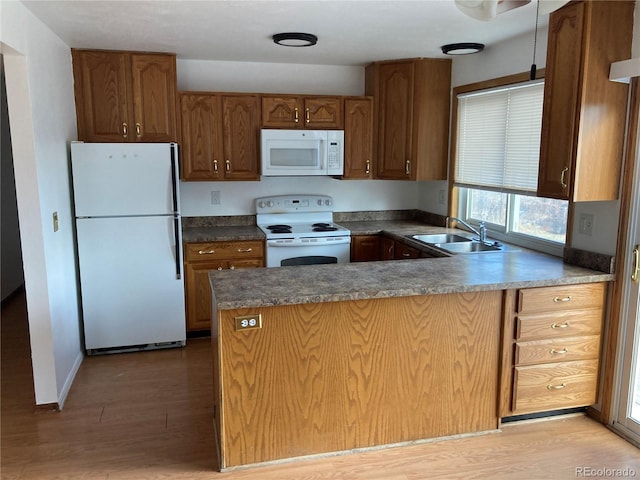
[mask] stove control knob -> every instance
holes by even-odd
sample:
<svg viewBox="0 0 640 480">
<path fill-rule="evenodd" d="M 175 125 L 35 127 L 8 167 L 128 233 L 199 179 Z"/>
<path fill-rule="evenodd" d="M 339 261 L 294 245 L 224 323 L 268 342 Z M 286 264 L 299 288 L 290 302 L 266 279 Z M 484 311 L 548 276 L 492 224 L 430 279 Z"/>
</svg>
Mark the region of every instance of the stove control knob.
<svg viewBox="0 0 640 480">
<path fill-rule="evenodd" d="M 260 201 L 258 204 L 259 208 L 263 208 L 265 207 L 265 203 L 264 201 Z"/>
<path fill-rule="evenodd" d="M 330 206 L 331 204 L 331 200 L 327 199 L 325 201 L 325 205 Z"/>
<path fill-rule="evenodd" d="M 322 206 L 323 203 L 321 199 L 318 199 L 317 202 L 318 205 L 321 206 Z"/>
<path fill-rule="evenodd" d="M 267 204 L 268 207 L 272 207 L 274 206 L 274 202 L 272 201 L 268 201 Z"/>
</svg>

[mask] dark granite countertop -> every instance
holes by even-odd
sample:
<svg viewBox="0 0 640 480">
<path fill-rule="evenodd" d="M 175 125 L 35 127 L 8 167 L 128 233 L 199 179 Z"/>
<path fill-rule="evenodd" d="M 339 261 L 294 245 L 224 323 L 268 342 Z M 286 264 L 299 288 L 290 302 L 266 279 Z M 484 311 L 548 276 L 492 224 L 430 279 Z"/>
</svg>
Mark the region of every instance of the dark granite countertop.
<svg viewBox="0 0 640 480">
<path fill-rule="evenodd" d="M 512 252 L 407 260 L 237 270 L 211 271 L 209 275 L 218 309 L 224 310 L 279 305 L 328 302 L 364 299 L 510 289 L 610 281 L 614 279 L 613 275 L 566 264 L 558 257 L 523 250 Z"/>
</svg>

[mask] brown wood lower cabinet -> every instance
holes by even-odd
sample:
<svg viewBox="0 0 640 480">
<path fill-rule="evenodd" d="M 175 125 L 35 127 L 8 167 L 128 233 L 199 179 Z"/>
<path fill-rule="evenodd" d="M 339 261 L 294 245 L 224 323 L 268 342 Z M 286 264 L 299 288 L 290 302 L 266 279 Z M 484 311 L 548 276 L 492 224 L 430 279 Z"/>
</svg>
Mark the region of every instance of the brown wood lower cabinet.
<svg viewBox="0 0 640 480">
<path fill-rule="evenodd" d="M 230 242 L 186 243 L 184 247 L 185 257 L 185 285 L 187 332 L 208 330 L 211 328 L 211 313 L 212 309 L 211 290 L 208 273 L 212 270 L 264 267 L 264 247 L 262 241 L 238 241 Z"/>
<path fill-rule="evenodd" d="M 601 334 L 606 291 L 606 283 L 587 284 L 526 289 L 507 292 L 505 304 L 505 325 L 503 341 L 503 365 L 500 416 L 508 416 L 591 405 L 597 402 L 597 381 L 601 342 Z"/>
<path fill-rule="evenodd" d="M 218 311 L 212 328 L 215 412 L 222 468 L 300 456 L 497 429 L 497 405 L 500 327 L 502 315 L 502 291 L 493 291 L 264 307 Z M 236 331 L 237 316 L 260 314 L 263 328 Z"/>
<path fill-rule="evenodd" d="M 376 234 L 374 235 L 356 235 L 351 237 L 351 262 L 359 262 L 376 261 L 381 259 L 381 236 Z"/>
</svg>

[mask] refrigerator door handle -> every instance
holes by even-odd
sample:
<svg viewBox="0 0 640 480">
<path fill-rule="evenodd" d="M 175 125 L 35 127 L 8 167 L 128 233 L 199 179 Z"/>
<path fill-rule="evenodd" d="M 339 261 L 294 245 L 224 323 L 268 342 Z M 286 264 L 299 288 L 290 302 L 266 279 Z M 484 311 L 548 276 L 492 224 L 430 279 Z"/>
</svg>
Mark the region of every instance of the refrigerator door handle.
<svg viewBox="0 0 640 480">
<path fill-rule="evenodd" d="M 180 226 L 180 218 L 176 215 L 174 218 L 174 227 L 175 249 L 176 275 L 176 279 L 181 279 L 181 274 L 180 247 L 180 234 L 179 230 Z"/>
<path fill-rule="evenodd" d="M 173 211 L 176 215 L 178 212 L 177 183 L 176 168 L 176 150 L 177 148 L 175 144 L 171 144 L 170 150 L 171 152 L 171 167 L 172 189 Z"/>
</svg>

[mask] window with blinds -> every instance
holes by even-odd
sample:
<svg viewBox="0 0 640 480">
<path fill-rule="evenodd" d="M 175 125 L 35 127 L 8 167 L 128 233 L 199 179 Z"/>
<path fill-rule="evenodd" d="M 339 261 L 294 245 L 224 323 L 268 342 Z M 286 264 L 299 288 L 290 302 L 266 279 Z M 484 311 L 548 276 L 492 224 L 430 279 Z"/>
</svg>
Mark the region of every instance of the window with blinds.
<svg viewBox="0 0 640 480">
<path fill-rule="evenodd" d="M 457 137 L 455 171 L 454 181 L 456 186 L 530 195 L 536 192 L 537 184 L 544 82 L 536 82 L 458 95 Z"/>
</svg>

